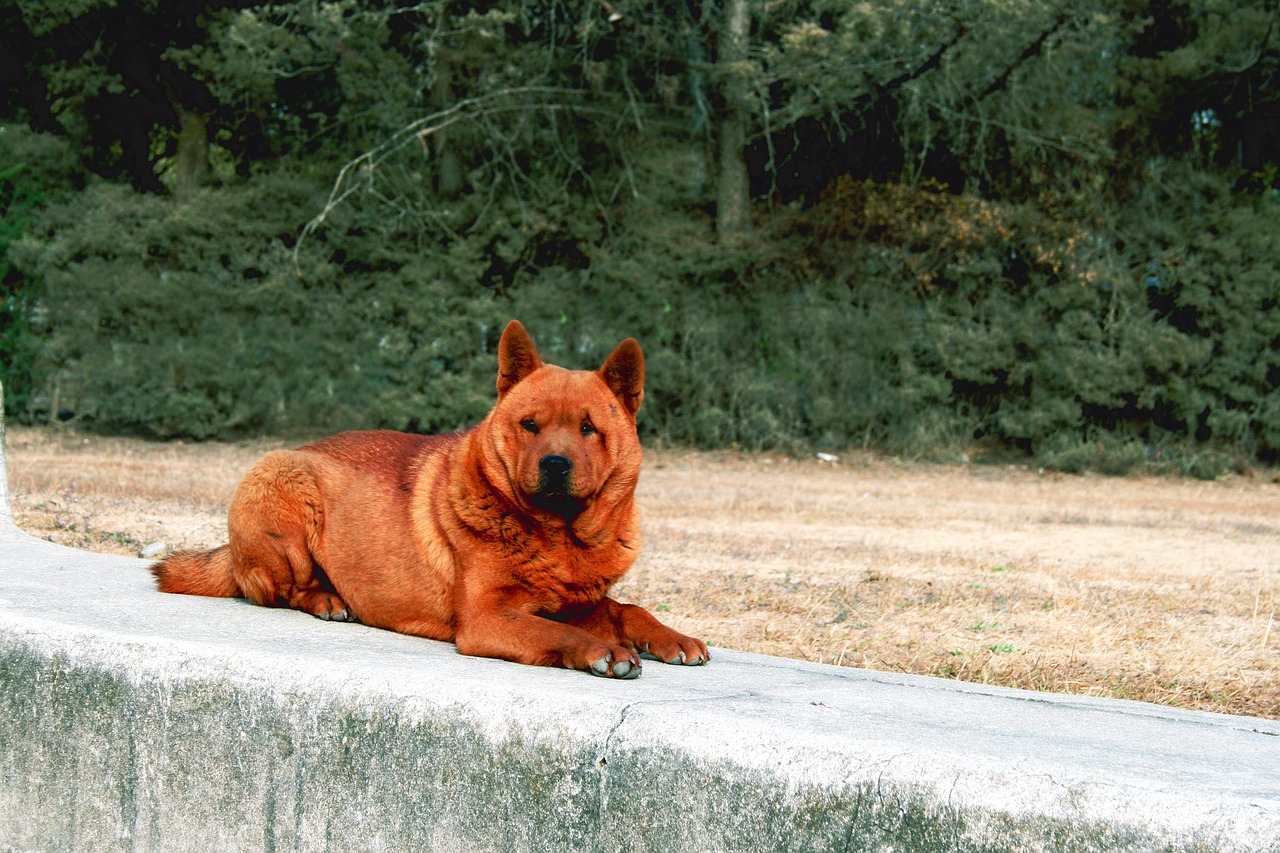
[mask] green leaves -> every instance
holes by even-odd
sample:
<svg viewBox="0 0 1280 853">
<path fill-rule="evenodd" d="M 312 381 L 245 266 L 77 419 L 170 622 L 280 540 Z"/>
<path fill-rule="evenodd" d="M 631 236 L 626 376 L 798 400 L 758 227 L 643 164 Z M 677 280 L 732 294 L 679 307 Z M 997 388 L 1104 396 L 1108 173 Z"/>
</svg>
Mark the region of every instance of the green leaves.
<svg viewBox="0 0 1280 853">
<path fill-rule="evenodd" d="M 1163 465 L 1214 477 L 1238 459 L 1280 459 L 1280 253 L 1275 240 L 1277 149 L 1250 123 L 1275 111 L 1277 58 L 1264 39 L 1269 3 L 1066 4 L 1051 0 L 964 0 L 941 7 L 888 0 L 710 6 L 643 0 L 624 5 L 519 2 L 483 12 L 450 1 L 384 5 L 355 0 L 278 4 L 0 3 L 0 23 L 15 34 L 17 82 L 0 92 L 1 113 L 63 135 L 0 132 L 0 178 L 6 213 L 0 241 L 6 300 L 0 338 L 11 403 L 31 417 L 76 417 L 104 428 L 193 437 L 355 425 L 450 430 L 478 419 L 491 399 L 495 330 L 518 315 L 559 362 L 594 367 L 618 338 L 638 336 L 653 368 L 641 428 L 672 443 L 752 448 L 873 447 L 914 457 L 956 458 L 974 451 L 1026 453 L 1064 469 L 1122 472 Z M 716 239 L 727 161 L 748 169 L 738 240 Z M 721 40 L 729 8 L 749 11 L 746 40 Z M 113 34 L 127 25 L 152 34 L 125 51 Z"/>
</svg>

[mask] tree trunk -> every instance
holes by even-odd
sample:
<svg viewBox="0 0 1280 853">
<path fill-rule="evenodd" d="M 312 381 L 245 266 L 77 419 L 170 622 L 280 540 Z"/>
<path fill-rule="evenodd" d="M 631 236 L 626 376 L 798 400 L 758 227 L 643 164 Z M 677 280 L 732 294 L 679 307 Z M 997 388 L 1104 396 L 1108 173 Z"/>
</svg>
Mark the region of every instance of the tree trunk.
<svg viewBox="0 0 1280 853">
<path fill-rule="evenodd" d="M 449 128 L 440 128 L 431 135 L 431 145 L 435 152 L 436 180 L 436 190 L 447 199 L 457 197 L 463 190 L 463 177 L 456 147 L 450 144 Z M 435 75 L 430 92 L 430 106 L 436 110 L 444 110 L 453 105 L 453 93 L 451 83 L 451 65 L 443 47 L 437 49 L 434 71 Z"/>
<path fill-rule="evenodd" d="M 181 196 L 188 194 L 205 182 L 209 172 L 209 155 L 208 122 L 211 114 L 192 110 L 182 110 L 180 116 L 180 125 L 177 150 L 174 168 L 175 194 Z"/>
<path fill-rule="evenodd" d="M 719 129 L 719 172 L 717 180 L 717 231 L 722 239 L 740 235 L 749 225 L 749 186 L 747 169 L 743 155 L 746 137 L 748 80 L 746 74 L 750 20 L 749 0 L 727 0 L 725 21 L 718 47 L 718 61 L 723 79 L 724 112 Z"/>
</svg>

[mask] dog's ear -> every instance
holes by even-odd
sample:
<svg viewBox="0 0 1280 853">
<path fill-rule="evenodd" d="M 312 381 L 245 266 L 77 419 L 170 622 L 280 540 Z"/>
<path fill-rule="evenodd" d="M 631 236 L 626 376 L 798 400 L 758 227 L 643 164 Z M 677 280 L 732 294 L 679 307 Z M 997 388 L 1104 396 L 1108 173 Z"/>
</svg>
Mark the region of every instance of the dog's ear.
<svg viewBox="0 0 1280 853">
<path fill-rule="evenodd" d="M 634 416 L 641 406 L 643 395 L 644 369 L 644 357 L 640 346 L 636 340 L 629 338 L 620 343 L 598 371 L 610 389 L 629 411 Z"/>
<path fill-rule="evenodd" d="M 518 320 L 512 320 L 506 326 L 500 340 L 498 348 L 498 367 L 497 388 L 500 398 L 519 382 L 543 365 L 533 341 L 524 326 Z"/>
</svg>

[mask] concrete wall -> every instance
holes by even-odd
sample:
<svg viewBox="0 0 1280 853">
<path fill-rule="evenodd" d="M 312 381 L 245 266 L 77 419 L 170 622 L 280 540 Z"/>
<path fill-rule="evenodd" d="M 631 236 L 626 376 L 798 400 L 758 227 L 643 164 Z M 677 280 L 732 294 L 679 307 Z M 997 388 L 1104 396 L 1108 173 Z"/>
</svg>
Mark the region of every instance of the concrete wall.
<svg viewBox="0 0 1280 853">
<path fill-rule="evenodd" d="M 0 851 L 333 851 L 1280 850 L 1280 723 L 1183 711 L 1137 703 L 1034 693 L 819 665 L 722 650 L 707 667 L 683 669 L 649 662 L 641 679 L 626 683 L 457 655 L 453 646 L 226 601 L 154 593 L 143 561 L 80 552 L 31 539 L 0 519 Z"/>
</svg>

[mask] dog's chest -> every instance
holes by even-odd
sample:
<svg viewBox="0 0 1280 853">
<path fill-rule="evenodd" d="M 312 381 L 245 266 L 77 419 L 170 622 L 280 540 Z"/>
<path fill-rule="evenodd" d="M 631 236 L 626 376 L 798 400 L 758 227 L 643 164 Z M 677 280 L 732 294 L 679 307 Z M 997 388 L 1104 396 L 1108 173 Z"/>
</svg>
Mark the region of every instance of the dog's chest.
<svg viewBox="0 0 1280 853">
<path fill-rule="evenodd" d="M 546 542 L 546 546 L 531 553 L 518 571 L 521 583 L 537 594 L 549 612 L 571 611 L 590 608 L 599 602 L 622 576 L 633 562 L 635 554 L 619 543 L 603 546 L 589 547 L 566 536 L 566 541 L 560 543 Z"/>
</svg>

